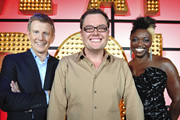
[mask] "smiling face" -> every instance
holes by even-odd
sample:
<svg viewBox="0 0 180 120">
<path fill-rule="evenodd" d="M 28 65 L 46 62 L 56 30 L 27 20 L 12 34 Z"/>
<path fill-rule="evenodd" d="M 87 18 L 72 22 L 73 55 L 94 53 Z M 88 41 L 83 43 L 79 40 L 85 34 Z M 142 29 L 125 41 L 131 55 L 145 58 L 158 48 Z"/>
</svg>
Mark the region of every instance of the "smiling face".
<svg viewBox="0 0 180 120">
<path fill-rule="evenodd" d="M 54 40 L 54 36 L 52 32 L 52 28 L 50 24 L 46 22 L 41 22 L 37 20 L 36 20 L 32 22 L 30 31 L 28 31 L 28 38 L 31 42 L 31 47 L 37 56 L 42 55 L 46 55 L 49 47 L 50 45 Z"/>
<path fill-rule="evenodd" d="M 131 42 L 131 49 L 133 52 L 135 56 L 136 57 L 141 58 L 145 56 L 149 57 L 148 56 L 149 52 L 149 48 L 151 47 L 152 41 L 152 37 L 150 33 L 145 29 L 138 29 L 133 33 L 132 34 L 130 38 Z"/>
<path fill-rule="evenodd" d="M 103 27 L 107 27 L 107 22 L 104 16 L 100 14 L 90 14 L 85 17 L 81 32 L 82 39 L 84 43 L 85 47 L 85 51 L 104 51 L 104 49 L 108 41 L 109 37 L 109 32 L 108 28 L 105 32 L 101 32 L 101 29 L 102 31 Z M 84 28 L 87 28 L 88 26 L 93 27 L 91 26 L 95 27 L 99 27 L 100 28 L 96 28 L 93 32 L 86 32 Z M 100 30 L 97 30 L 98 29 Z"/>
</svg>

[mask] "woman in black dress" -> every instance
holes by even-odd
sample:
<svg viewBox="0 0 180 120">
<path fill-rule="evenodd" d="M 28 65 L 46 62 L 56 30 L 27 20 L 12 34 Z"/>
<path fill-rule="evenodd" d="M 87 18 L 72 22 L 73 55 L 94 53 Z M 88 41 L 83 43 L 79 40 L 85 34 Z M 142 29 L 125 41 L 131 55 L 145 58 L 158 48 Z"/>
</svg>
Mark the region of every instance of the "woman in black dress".
<svg viewBox="0 0 180 120">
<path fill-rule="evenodd" d="M 149 51 L 150 48 L 152 43 L 152 32 L 155 27 L 155 22 L 154 20 L 154 24 L 149 24 L 153 22 L 147 22 L 147 19 L 153 21 L 153 19 L 149 17 L 138 17 L 133 23 L 133 28 L 131 32 L 130 39 L 131 49 L 134 54 L 134 58 L 129 62 L 129 66 L 132 72 L 138 92 L 142 101 L 144 108 L 145 120 L 177 120 L 178 117 L 180 112 L 180 81 L 179 74 L 176 68 L 172 62 L 168 59 L 163 57 L 150 54 Z M 165 101 L 163 91 L 164 93 L 165 88 L 167 88 L 168 93 L 172 101 L 170 105 L 169 109 L 169 111 L 165 105 Z M 148 30 L 151 29 L 151 31 Z"/>
</svg>

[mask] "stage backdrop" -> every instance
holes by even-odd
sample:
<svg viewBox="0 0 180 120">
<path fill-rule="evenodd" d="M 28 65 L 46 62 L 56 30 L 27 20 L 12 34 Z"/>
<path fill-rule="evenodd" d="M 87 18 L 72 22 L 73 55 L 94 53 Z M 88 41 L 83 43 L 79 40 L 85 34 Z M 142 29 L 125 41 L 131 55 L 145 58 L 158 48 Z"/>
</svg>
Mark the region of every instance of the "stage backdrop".
<svg viewBox="0 0 180 120">
<path fill-rule="evenodd" d="M 180 44 L 179 40 L 180 26 L 180 15 L 179 13 L 180 9 L 179 4 L 180 6 L 180 0 L 159 0 L 159 12 L 151 16 L 157 20 L 156 33 L 161 33 L 163 40 L 163 56 L 168 58 L 172 60 L 172 61 L 176 66 L 179 72 L 180 70 L 180 61 L 179 63 L 180 55 Z M 56 36 L 54 42 L 51 46 L 49 50 L 50 54 L 54 55 L 55 52 L 58 47 L 67 37 L 76 32 L 80 31 L 79 22 L 80 16 L 84 13 L 88 6 L 89 0 L 52 0 L 52 13 L 48 15 L 55 21 Z M 145 0 L 126 0 L 128 11 L 125 15 L 114 15 L 114 10 L 111 9 L 111 7 L 104 7 L 102 8 L 108 15 L 111 21 L 110 33 L 119 43 L 123 48 L 129 62 L 130 58 L 130 50 L 129 52 L 130 42 L 129 37 L 132 26 L 132 20 L 133 20 L 140 16 L 144 16 L 145 12 L 144 2 Z M 19 10 L 19 0 L 0 0 L 0 32 L 18 32 L 27 33 L 27 22 L 32 14 L 28 14 L 23 12 Z M 165 92 L 166 100 L 166 104 L 169 105 L 170 101 L 169 97 Z M 97 0 L 90 0 L 93 1 L 99 1 Z M 102 1 L 107 1 L 105 0 L 99 0 Z M 28 1 L 34 1 L 30 0 Z"/>
</svg>

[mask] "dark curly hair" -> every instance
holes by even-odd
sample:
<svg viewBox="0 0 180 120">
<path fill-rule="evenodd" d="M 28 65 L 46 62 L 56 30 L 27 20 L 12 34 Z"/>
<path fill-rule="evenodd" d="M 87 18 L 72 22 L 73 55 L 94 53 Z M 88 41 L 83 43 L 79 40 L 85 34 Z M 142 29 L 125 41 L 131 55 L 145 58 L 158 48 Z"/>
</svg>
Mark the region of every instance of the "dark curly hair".
<svg viewBox="0 0 180 120">
<path fill-rule="evenodd" d="M 148 16 L 146 17 L 139 17 L 135 20 L 133 22 L 133 26 L 131 31 L 131 35 L 133 33 L 138 29 L 146 29 L 150 27 L 152 25 L 153 28 L 157 27 L 155 26 L 156 22 L 156 20 Z"/>
</svg>

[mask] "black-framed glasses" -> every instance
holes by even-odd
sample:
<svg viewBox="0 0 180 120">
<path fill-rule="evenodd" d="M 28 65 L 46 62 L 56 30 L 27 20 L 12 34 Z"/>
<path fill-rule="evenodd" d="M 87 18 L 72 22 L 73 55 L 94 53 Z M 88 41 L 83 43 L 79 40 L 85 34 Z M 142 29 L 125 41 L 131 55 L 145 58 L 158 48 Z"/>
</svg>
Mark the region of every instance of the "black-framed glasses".
<svg viewBox="0 0 180 120">
<path fill-rule="evenodd" d="M 100 26 L 95 27 L 91 25 L 88 25 L 83 28 L 85 32 L 90 33 L 94 32 L 94 31 L 96 28 L 98 32 L 106 32 L 107 30 L 107 26 L 103 25 L 98 25 Z"/>
</svg>

